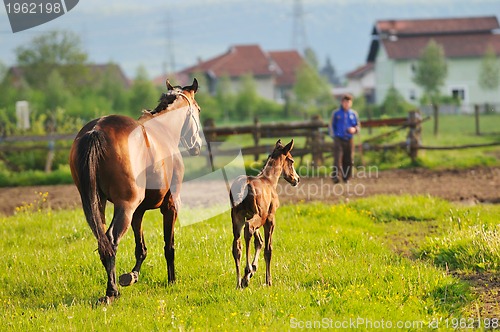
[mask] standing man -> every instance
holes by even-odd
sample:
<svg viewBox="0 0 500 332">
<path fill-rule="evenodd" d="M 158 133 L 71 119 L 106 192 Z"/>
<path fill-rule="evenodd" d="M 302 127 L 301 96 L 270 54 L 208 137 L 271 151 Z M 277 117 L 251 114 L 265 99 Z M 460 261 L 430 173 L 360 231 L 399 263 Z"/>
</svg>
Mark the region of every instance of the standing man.
<svg viewBox="0 0 500 332">
<path fill-rule="evenodd" d="M 332 179 L 334 183 L 339 183 L 339 177 L 340 175 L 346 184 L 352 176 L 352 172 L 354 155 L 354 144 L 353 135 L 359 132 L 360 128 L 360 124 L 357 112 L 351 109 L 353 100 L 352 95 L 347 94 L 342 97 L 340 109 L 333 111 L 329 128 L 330 135 L 334 140 L 333 154 L 334 158 L 334 167 Z"/>
</svg>

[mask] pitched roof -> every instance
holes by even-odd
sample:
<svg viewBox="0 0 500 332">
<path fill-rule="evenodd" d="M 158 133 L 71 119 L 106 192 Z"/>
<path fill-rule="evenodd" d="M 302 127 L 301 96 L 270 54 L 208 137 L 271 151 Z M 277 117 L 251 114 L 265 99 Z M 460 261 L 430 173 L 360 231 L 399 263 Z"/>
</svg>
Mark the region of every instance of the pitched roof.
<svg viewBox="0 0 500 332">
<path fill-rule="evenodd" d="M 346 77 L 349 78 L 360 78 L 374 68 L 374 63 L 367 63 L 365 64 L 360 66 L 354 70 L 346 74 Z"/>
<path fill-rule="evenodd" d="M 404 20 L 393 20 L 379 21 L 374 25 L 373 34 L 379 37 L 372 40 L 368 56 L 367 62 L 373 62 L 381 44 L 384 46 L 389 58 L 398 60 L 407 59 L 416 59 L 420 57 L 422 51 L 432 38 L 443 47 L 446 58 L 473 57 L 479 57 L 484 55 L 489 46 L 500 56 L 500 34 L 495 34 L 493 31 L 500 28 L 499 22 L 495 16 L 486 16 L 484 17 L 448 18 L 438 19 Z"/>
<path fill-rule="evenodd" d="M 280 86 L 290 86 L 295 84 L 296 76 L 296 72 L 304 62 L 304 60 L 298 52 L 294 50 L 288 51 L 272 51 L 268 52 L 269 56 L 277 67 L 275 68 L 276 74 L 276 84 Z"/>
<path fill-rule="evenodd" d="M 480 57 L 484 56 L 489 46 L 491 46 L 497 55 L 500 55 L 500 35 L 446 35 L 447 36 L 420 37 L 402 38 L 397 40 L 396 42 L 388 40 L 382 41 L 389 57 L 393 59 L 412 59 L 419 58 L 423 49 L 425 48 L 431 39 L 443 47 L 445 57 L 449 58 L 470 57 Z"/>
<path fill-rule="evenodd" d="M 271 76 L 272 74 L 269 61 L 266 55 L 258 45 L 238 45 L 230 48 L 226 53 L 206 61 L 197 64 L 181 71 L 181 73 L 193 73 L 201 71 L 206 72 L 217 77 L 228 75 L 231 77 L 237 77 L 249 73 L 258 76 Z"/>
<path fill-rule="evenodd" d="M 250 73 L 255 76 L 274 77 L 276 86 L 289 87 L 295 84 L 297 70 L 305 61 L 298 51 L 294 50 L 274 51 L 265 52 L 257 45 L 237 45 L 229 48 L 229 50 L 225 53 L 187 68 L 174 74 L 180 82 L 189 81 L 189 76 L 198 72 L 203 72 L 213 77 L 218 78 L 224 75 L 231 77 L 238 77 Z M 157 84 L 163 84 L 165 75 L 152 80 Z"/>
<path fill-rule="evenodd" d="M 102 80 L 105 76 L 112 77 L 116 81 L 122 83 L 123 87 L 128 88 L 131 86 L 131 82 L 126 76 L 119 65 L 114 63 L 108 63 L 106 64 L 91 64 L 87 65 L 90 71 L 91 77 L 93 77 L 95 82 Z"/>
<path fill-rule="evenodd" d="M 410 35 L 423 34 L 427 35 L 432 34 L 446 34 L 450 33 L 455 34 L 459 34 L 485 32 L 490 33 L 492 30 L 500 28 L 497 18 L 494 16 L 487 16 L 483 17 L 446 18 L 434 19 L 395 20 L 385 20 L 377 21 L 374 30 L 374 34 L 386 33 L 393 34 L 400 36 L 405 35 Z"/>
<path fill-rule="evenodd" d="M 95 85 L 102 81 L 106 77 L 110 77 L 117 82 L 121 83 L 123 87 L 128 88 L 131 86 L 131 82 L 126 76 L 119 65 L 112 63 L 106 64 L 85 64 L 84 66 L 87 71 L 85 77 L 82 77 L 81 84 L 84 85 Z M 13 85 L 18 86 L 20 82 L 24 77 L 26 68 L 18 66 L 14 66 L 9 68 L 7 76 L 10 76 Z"/>
</svg>

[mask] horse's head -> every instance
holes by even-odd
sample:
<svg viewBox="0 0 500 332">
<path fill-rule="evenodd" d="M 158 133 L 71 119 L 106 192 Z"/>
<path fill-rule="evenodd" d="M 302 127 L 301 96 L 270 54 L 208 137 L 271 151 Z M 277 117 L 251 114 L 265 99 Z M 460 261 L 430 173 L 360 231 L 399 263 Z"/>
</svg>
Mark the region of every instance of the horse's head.
<svg viewBox="0 0 500 332">
<path fill-rule="evenodd" d="M 181 88 L 172 86 L 167 79 L 166 83 L 169 93 L 173 93 L 179 98 L 183 98 L 188 104 L 188 110 L 181 131 L 181 135 L 180 139 L 183 145 L 191 155 L 199 155 L 202 146 L 201 129 L 199 114 L 200 112 L 200 108 L 194 97 L 198 89 L 198 83 L 196 79 L 194 79 L 192 85 L 183 87 Z"/>
<path fill-rule="evenodd" d="M 294 166 L 294 161 L 292 156 L 290 152 L 293 148 L 294 144 L 293 138 L 286 146 L 281 145 L 281 140 L 278 140 L 276 144 L 272 155 L 276 156 L 277 160 L 281 161 L 282 170 L 282 174 L 285 180 L 293 186 L 297 186 L 300 180 L 299 176 L 296 172 Z"/>
</svg>

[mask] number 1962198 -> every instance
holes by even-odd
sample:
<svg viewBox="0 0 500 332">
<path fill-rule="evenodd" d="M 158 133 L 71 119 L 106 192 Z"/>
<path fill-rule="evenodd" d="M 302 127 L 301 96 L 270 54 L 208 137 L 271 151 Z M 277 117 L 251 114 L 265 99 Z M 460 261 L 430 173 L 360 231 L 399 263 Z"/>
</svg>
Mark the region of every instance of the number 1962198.
<svg viewBox="0 0 500 332">
<path fill-rule="evenodd" d="M 63 9 L 60 2 L 52 3 L 48 2 L 44 3 L 40 3 L 20 2 L 19 3 L 15 2 L 15 3 L 5 3 L 6 9 L 8 14 L 14 13 L 15 14 L 50 14 L 54 13 L 57 14 L 62 13 Z"/>
<path fill-rule="evenodd" d="M 479 328 L 492 329 L 496 329 L 500 328 L 500 320 L 497 318 L 454 318 L 450 319 L 445 320 L 447 328 L 460 329 L 472 329 Z"/>
</svg>

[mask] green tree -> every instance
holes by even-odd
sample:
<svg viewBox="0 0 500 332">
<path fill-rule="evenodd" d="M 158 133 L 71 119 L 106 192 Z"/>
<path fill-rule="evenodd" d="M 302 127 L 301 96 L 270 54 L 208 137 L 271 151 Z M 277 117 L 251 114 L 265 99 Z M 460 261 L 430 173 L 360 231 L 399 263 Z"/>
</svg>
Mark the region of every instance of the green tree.
<svg viewBox="0 0 500 332">
<path fill-rule="evenodd" d="M 3 62 L 1 60 L 0 62 L 0 82 L 4 82 L 3 81 L 7 72 L 7 68 Z"/>
<path fill-rule="evenodd" d="M 25 46 L 21 46 L 16 49 L 17 65 L 23 69 L 24 75 L 29 85 L 35 88 L 44 89 L 48 77 L 53 70 L 57 69 L 68 87 L 73 90 L 77 90 L 79 81 L 80 83 L 83 77 L 88 74 L 85 66 L 88 56 L 82 49 L 79 36 L 69 31 L 52 31 L 36 37 L 29 43 Z"/>
<path fill-rule="evenodd" d="M 479 84 L 482 89 L 487 90 L 494 90 L 498 88 L 500 84 L 500 64 L 498 60 L 495 52 L 492 46 L 490 45 L 487 50 L 482 60 L 481 65 L 479 76 Z"/>
<path fill-rule="evenodd" d="M 391 116 L 402 115 L 406 115 L 407 112 L 414 108 L 414 106 L 408 103 L 395 87 L 392 86 L 388 91 L 385 98 L 383 103 L 381 106 L 381 115 L 387 115 Z"/>
<path fill-rule="evenodd" d="M 319 62 L 317 57 L 316 54 L 312 48 L 306 48 L 304 52 L 304 57 L 306 61 L 314 70 L 318 71 L 319 69 Z"/>
<path fill-rule="evenodd" d="M 138 116 L 140 111 L 146 109 L 151 109 L 156 107 L 159 96 L 158 92 L 150 80 L 148 76 L 147 70 L 143 66 L 139 66 L 137 70 L 136 76 L 133 82 L 130 92 L 129 103 L 130 113 Z"/>
<path fill-rule="evenodd" d="M 293 88 L 293 92 L 295 97 L 295 107 L 300 113 L 304 115 L 321 114 L 325 116 L 327 112 L 335 103 L 330 86 L 325 79 L 321 77 L 315 69 L 305 63 L 299 69 L 297 73 L 297 79 Z"/>
<path fill-rule="evenodd" d="M 424 91 L 432 97 L 437 97 L 439 94 L 439 89 L 444 83 L 447 76 L 447 64 L 443 48 L 433 40 L 431 40 L 422 52 L 417 65 L 414 80 L 415 83 L 424 89 Z"/>
<path fill-rule="evenodd" d="M 214 119 L 218 119 L 221 115 L 221 111 L 218 104 L 216 98 L 211 95 L 209 89 L 209 85 L 206 78 L 206 75 L 200 72 L 198 72 L 193 75 L 198 81 L 199 88 L 195 98 L 197 102 L 201 109 L 200 117 L 203 123 L 208 118 Z"/>
<path fill-rule="evenodd" d="M 116 77 L 110 73 L 107 72 L 102 78 L 99 86 L 97 91 L 99 95 L 111 101 L 112 108 L 114 113 L 127 113 L 128 107 L 127 93 L 122 83 L 117 81 Z M 107 71 L 110 71 L 109 67 Z"/>
<path fill-rule="evenodd" d="M 241 77 L 241 85 L 240 90 L 236 98 L 236 117 L 240 120 L 249 119 L 255 116 L 259 102 L 259 96 L 257 92 L 256 84 L 251 74 L 246 74 Z"/>
<path fill-rule="evenodd" d="M 56 108 L 60 107 L 65 108 L 71 96 L 70 92 L 65 88 L 65 83 L 63 78 L 57 70 L 53 70 L 49 75 L 47 81 L 47 85 L 45 89 L 45 109 L 40 111 L 44 111 L 55 112 Z"/>
<path fill-rule="evenodd" d="M 424 92 L 428 95 L 433 105 L 434 113 L 434 135 L 438 135 L 439 104 L 438 106 L 439 98 L 439 91 L 447 76 L 447 64 L 443 48 L 432 39 L 423 50 L 417 65 L 414 80 L 416 84 L 423 88 Z"/>
<path fill-rule="evenodd" d="M 231 84 L 232 85 L 230 77 L 228 75 L 224 75 L 220 77 L 217 85 L 216 94 L 216 98 L 220 109 L 222 113 L 223 120 L 228 122 L 230 113 L 234 112 L 236 101 L 236 96 L 232 90 Z"/>
</svg>

